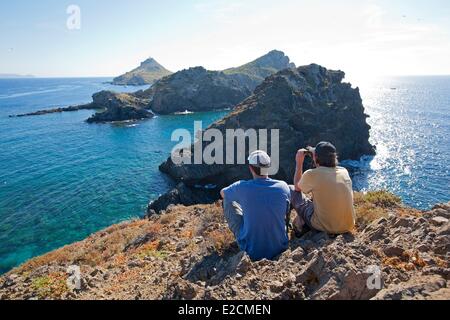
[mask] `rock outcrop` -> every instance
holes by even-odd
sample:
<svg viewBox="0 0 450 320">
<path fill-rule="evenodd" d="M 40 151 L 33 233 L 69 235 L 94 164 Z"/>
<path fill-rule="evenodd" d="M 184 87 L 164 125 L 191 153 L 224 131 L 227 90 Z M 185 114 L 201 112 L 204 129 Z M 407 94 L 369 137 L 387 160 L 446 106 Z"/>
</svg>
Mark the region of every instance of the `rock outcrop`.
<svg viewBox="0 0 450 320">
<path fill-rule="evenodd" d="M 168 70 L 161 65 L 155 60 L 152 58 L 150 58 L 141 63 L 139 67 L 118 77 L 114 78 L 112 83 L 115 85 L 132 85 L 136 86 L 145 85 L 152 85 L 158 80 L 173 73 Z"/>
<path fill-rule="evenodd" d="M 359 90 L 352 88 L 350 84 L 342 82 L 345 72 L 328 70 L 315 64 L 296 69 L 286 69 L 266 79 L 255 91 L 253 95 L 241 103 L 227 116 L 209 127 L 222 131 L 224 138 L 226 129 L 279 129 L 279 142 L 280 170 L 275 177 L 291 183 L 295 168 L 295 154 L 299 148 L 325 140 L 333 142 L 337 147 L 340 159 L 358 159 L 364 155 L 374 155 L 374 148 L 369 142 L 369 130 Z M 192 186 L 213 184 L 220 188 L 241 179 L 250 179 L 247 165 L 200 165 L 174 164 L 170 158 L 161 165 L 160 170 L 171 176 L 175 181 L 183 183 L 198 195 L 197 199 L 203 197 L 203 190 Z M 157 200 L 149 206 L 149 212 L 157 210 L 162 202 Z M 174 192 L 181 193 L 180 184 Z M 181 201 L 174 204 L 192 204 Z M 270 140 L 267 148 L 271 149 Z M 203 143 L 203 150 L 208 144 Z M 204 197 L 205 203 L 209 199 Z"/>
<path fill-rule="evenodd" d="M 13 115 L 9 115 L 10 118 L 21 117 L 39 116 L 44 115 L 56 113 L 69 112 L 73 112 L 83 110 L 92 110 L 96 107 L 91 104 L 87 104 L 85 105 L 74 106 L 64 107 L 60 107 L 51 109 L 41 110 L 33 112 L 22 114 Z"/>
<path fill-rule="evenodd" d="M 209 71 L 201 67 L 196 67 L 178 72 L 162 79 L 153 85 L 146 93 L 151 97 L 149 108 L 158 114 L 170 114 L 187 110 L 194 112 L 218 110 L 232 108 L 251 94 L 249 90 L 231 77 L 217 71 Z"/>
<path fill-rule="evenodd" d="M 9 117 L 16 117 L 37 116 L 55 113 L 68 112 L 72 112 L 82 110 L 96 110 L 99 111 L 87 120 L 88 123 L 98 123 L 147 119 L 151 118 L 155 115 L 151 111 L 147 110 L 149 101 L 145 96 L 135 96 L 134 94 L 120 93 L 109 91 L 101 91 L 93 95 L 93 101 L 87 104 L 62 108 L 57 108 L 16 115 L 12 115 Z"/>
<path fill-rule="evenodd" d="M 282 51 L 274 50 L 267 54 L 251 62 L 239 67 L 227 69 L 223 71 L 225 74 L 230 75 L 251 92 L 269 76 L 287 68 L 296 68 L 295 64 L 290 62 L 290 59 Z"/>
<path fill-rule="evenodd" d="M 121 93 L 117 93 L 109 91 L 103 91 L 93 95 L 93 100 L 92 104 L 96 110 L 97 109 L 105 108 L 104 112 L 98 112 L 86 121 L 89 123 L 95 123 L 108 122 L 121 121 L 138 120 L 152 118 L 154 115 L 150 111 L 143 109 L 147 107 L 148 101 L 144 99 L 138 98 L 130 94 Z"/>
<path fill-rule="evenodd" d="M 149 119 L 154 117 L 154 114 L 144 109 L 133 106 L 124 106 L 110 105 L 105 111 L 96 113 L 93 116 L 86 120 L 89 123 L 101 123 L 114 122 L 131 121 Z"/>
<path fill-rule="evenodd" d="M 311 232 L 298 239 L 291 235 L 290 248 L 274 260 L 251 261 L 247 255 L 239 251 L 232 235 L 227 228 L 220 206 L 210 205 L 182 206 L 172 207 L 160 216 L 153 216 L 149 219 L 122 223 L 94 234 L 85 240 L 31 260 L 0 278 L 0 299 L 227 299 L 244 299 L 248 300 L 273 299 L 337 300 L 348 299 L 450 299 L 449 231 L 450 203 L 437 206 L 427 213 L 401 206 L 392 196 L 382 192 L 356 195 L 357 229 L 351 234 L 335 236 Z M 78 269 L 80 277 L 73 277 Z"/>
</svg>

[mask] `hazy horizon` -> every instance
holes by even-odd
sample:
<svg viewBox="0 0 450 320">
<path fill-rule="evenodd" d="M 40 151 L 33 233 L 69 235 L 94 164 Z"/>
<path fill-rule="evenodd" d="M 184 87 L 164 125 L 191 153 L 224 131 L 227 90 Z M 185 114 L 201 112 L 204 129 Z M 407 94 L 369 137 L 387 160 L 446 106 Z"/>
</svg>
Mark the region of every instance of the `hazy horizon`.
<svg viewBox="0 0 450 320">
<path fill-rule="evenodd" d="M 59 79 L 57 78 L 66 79 L 75 79 L 79 78 L 80 79 L 87 78 L 85 79 L 94 78 L 98 78 L 111 79 L 116 77 L 119 75 L 113 75 L 109 76 L 103 75 L 94 75 L 72 76 L 60 76 L 56 75 L 52 76 L 38 76 L 31 74 L 4 74 L 0 73 L 0 79 L 6 79 L 10 78 L 12 79 L 16 78 L 40 79 Z M 450 73 L 446 74 L 386 74 L 382 75 L 380 74 L 372 76 L 373 78 L 396 77 L 450 77 Z M 184 69 L 180 70 L 173 71 L 176 72 L 185 70 Z M 220 70 L 210 70 L 213 71 L 222 71 Z M 8 77 L 1 78 L 6 75 Z M 303 65 L 297 65 L 298 67 Z M 346 79 L 348 76 L 346 73 Z M 197 66 L 192 66 L 195 67 Z M 344 71 L 346 70 L 341 70 Z"/>
<path fill-rule="evenodd" d="M 173 72 L 191 67 L 202 66 L 210 70 L 220 70 L 244 64 L 275 49 L 285 52 L 296 65 L 319 64 L 331 69 L 342 69 L 350 79 L 384 76 L 417 76 L 450 75 L 450 3 L 441 0 L 423 1 L 352 0 L 336 1 L 282 0 L 275 3 L 266 0 L 258 1 L 193 0 L 180 2 L 173 0 L 162 2 L 137 0 L 132 3 L 110 3 L 104 0 L 94 1 L 80 0 L 72 2 L 51 0 L 43 0 L 38 3 L 21 0 L 11 3 L 0 3 L 0 25 L 2 32 L 0 47 L 0 74 L 33 75 L 38 78 L 115 77 L 136 67 L 150 56 Z M 73 16 L 73 11 L 66 11 L 72 3 L 80 9 L 79 28 L 69 29 L 66 21 Z"/>
</svg>

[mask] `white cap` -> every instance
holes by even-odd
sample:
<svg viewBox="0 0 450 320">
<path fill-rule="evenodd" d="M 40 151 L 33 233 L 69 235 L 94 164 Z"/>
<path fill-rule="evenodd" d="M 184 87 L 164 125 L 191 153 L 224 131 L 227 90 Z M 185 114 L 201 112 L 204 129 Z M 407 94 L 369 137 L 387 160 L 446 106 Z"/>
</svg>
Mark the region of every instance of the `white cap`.
<svg viewBox="0 0 450 320">
<path fill-rule="evenodd" d="M 249 164 L 256 167 L 263 168 L 269 168 L 271 165 L 271 160 L 269 156 L 266 152 L 261 150 L 257 150 L 250 154 L 248 158 Z"/>
</svg>

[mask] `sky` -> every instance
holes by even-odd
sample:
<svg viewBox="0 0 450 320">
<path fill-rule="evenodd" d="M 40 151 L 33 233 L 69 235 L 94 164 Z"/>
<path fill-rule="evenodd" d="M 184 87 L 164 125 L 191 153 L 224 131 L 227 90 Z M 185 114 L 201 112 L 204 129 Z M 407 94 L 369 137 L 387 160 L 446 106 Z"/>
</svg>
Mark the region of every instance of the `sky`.
<svg viewBox="0 0 450 320">
<path fill-rule="evenodd" d="M 277 0 L 167 0 L 163 1 L 145 0 L 120 1 L 116 0 L 34 0 L 0 1 L 0 73 L 29 74 L 42 77 L 117 76 L 138 66 L 140 62 L 151 56 L 172 72 L 200 65 L 212 70 L 220 70 L 246 63 L 274 49 L 282 50 L 298 65 L 317 63 L 331 69 L 340 69 L 354 77 L 373 77 L 381 75 L 427 75 L 450 74 L 450 1 L 446 0 Z M 69 5 L 76 5 L 80 10 L 80 19 L 72 20 L 77 16 L 67 12 Z M 68 28 L 67 20 L 79 22 L 79 28 Z"/>
</svg>

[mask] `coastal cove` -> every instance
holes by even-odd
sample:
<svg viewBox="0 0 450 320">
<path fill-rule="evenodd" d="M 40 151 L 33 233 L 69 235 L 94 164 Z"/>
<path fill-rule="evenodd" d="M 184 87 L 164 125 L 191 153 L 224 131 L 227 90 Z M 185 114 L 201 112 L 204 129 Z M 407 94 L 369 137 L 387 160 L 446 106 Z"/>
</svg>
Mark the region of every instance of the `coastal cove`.
<svg viewBox="0 0 450 320">
<path fill-rule="evenodd" d="M 158 165 L 166 159 L 175 142 L 170 141 L 172 130 L 180 128 L 193 129 L 193 121 L 202 120 L 205 126 L 223 117 L 227 112 L 213 112 L 171 116 L 161 116 L 142 122 L 119 124 L 92 125 L 84 122 L 94 111 L 81 111 L 27 118 L 8 118 L 9 114 L 32 112 L 43 108 L 87 103 L 93 93 L 102 90 L 134 91 L 140 88 L 116 87 L 104 84 L 112 79 L 21 79 L 17 80 L 0 80 L 0 163 L 0 240 L 3 244 L 0 250 L 0 274 L 28 259 L 81 239 L 107 226 L 143 215 L 148 202 L 173 186 L 173 182 L 158 171 Z M 450 174 L 448 170 L 450 155 L 446 147 L 449 142 L 450 77 L 389 78 L 373 83 L 353 83 L 360 87 L 366 112 L 372 117 L 367 120 L 371 126 L 371 142 L 377 146 L 378 154 L 374 161 L 343 162 L 352 167 L 355 188 L 359 190 L 387 189 L 401 196 L 405 203 L 416 208 L 429 209 L 434 203 L 449 201 L 448 183 Z"/>
</svg>

